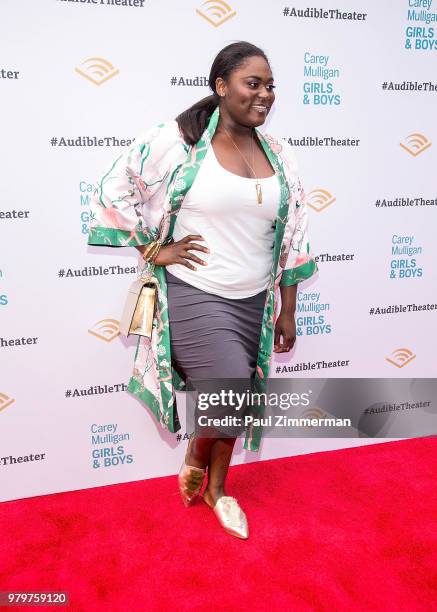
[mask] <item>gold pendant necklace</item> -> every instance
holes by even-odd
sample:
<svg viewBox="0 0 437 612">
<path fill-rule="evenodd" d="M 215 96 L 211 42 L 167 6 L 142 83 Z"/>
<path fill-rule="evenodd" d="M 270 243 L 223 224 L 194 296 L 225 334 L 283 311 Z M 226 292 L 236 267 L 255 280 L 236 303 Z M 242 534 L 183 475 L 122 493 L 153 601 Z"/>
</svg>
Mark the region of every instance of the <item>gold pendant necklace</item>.
<svg viewBox="0 0 437 612">
<path fill-rule="evenodd" d="M 261 184 L 257 181 L 255 186 L 256 188 L 257 198 L 258 204 L 262 205 L 262 189 Z"/>
<path fill-rule="evenodd" d="M 257 176 L 254 171 L 252 166 L 251 166 L 234 141 L 231 136 L 227 129 L 223 126 L 224 131 L 226 132 L 230 139 L 233 144 L 253 174 L 256 179 L 255 190 L 256 188 L 257 201 L 259 205 L 262 205 L 262 187 Z M 253 128 L 252 130 L 252 162 L 254 165 L 254 154 L 253 133 Z"/>
</svg>

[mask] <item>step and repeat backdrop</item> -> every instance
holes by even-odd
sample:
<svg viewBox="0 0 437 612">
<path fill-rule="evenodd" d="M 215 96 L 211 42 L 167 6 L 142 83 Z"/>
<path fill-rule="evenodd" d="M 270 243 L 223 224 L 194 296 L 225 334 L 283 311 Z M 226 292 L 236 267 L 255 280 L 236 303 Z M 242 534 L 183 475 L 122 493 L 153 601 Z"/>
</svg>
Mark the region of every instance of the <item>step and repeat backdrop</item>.
<svg viewBox="0 0 437 612">
<path fill-rule="evenodd" d="M 298 287 L 296 346 L 291 353 L 274 357 L 272 377 L 404 378 L 436 376 L 435 342 L 436 316 L 437 125 L 435 119 L 437 88 L 437 0 L 358 0 L 352 4 L 343 0 L 292 1 L 212 0 L 2 0 L 0 8 L 2 27 L 0 78 L 1 113 L 0 298 L 0 500 L 9 500 L 177 473 L 186 447 L 185 427 L 173 435 L 159 425 L 146 407 L 126 389 L 132 370 L 137 338 L 120 336 L 118 323 L 129 284 L 135 279 L 139 257 L 136 249 L 87 246 L 90 201 L 94 183 L 105 169 L 144 129 L 172 118 L 209 92 L 207 78 L 212 60 L 221 48 L 240 39 L 259 45 L 269 56 L 277 87 L 275 104 L 262 130 L 286 138 L 294 147 L 308 200 L 311 243 L 319 265 L 319 273 Z M 237 441 L 233 462 L 238 463 L 377 442 L 385 439 L 318 439 L 309 437 L 296 439 L 265 439 L 258 454 L 243 449 L 242 440 Z M 181 422 L 185 423 L 184 394 L 178 395 Z"/>
</svg>

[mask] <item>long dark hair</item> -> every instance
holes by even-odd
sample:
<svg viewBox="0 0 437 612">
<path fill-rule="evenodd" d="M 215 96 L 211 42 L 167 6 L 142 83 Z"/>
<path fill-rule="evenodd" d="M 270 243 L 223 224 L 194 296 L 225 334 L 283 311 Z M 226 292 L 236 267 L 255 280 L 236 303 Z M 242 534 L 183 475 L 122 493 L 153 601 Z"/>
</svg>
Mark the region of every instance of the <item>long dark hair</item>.
<svg viewBox="0 0 437 612">
<path fill-rule="evenodd" d="M 184 137 L 185 142 L 191 145 L 197 143 L 206 127 L 209 119 L 219 103 L 220 98 L 216 91 L 215 81 L 219 77 L 226 81 L 231 72 L 242 65 L 247 58 L 255 56 L 261 56 L 269 63 L 265 53 L 258 47 L 248 42 L 242 41 L 231 44 L 223 48 L 215 58 L 212 64 L 209 76 L 209 87 L 214 93 L 200 100 L 177 116 L 176 120 Z"/>
</svg>

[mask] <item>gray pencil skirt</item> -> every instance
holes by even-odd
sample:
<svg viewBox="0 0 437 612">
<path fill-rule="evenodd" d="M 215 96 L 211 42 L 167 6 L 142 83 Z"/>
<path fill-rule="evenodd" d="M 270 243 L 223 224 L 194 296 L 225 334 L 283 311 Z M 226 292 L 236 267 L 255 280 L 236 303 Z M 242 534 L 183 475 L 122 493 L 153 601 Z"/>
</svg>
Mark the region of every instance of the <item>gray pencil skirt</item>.
<svg viewBox="0 0 437 612">
<path fill-rule="evenodd" d="M 168 308 L 170 328 L 170 336 L 173 366 L 183 377 L 189 379 L 195 390 L 213 392 L 224 388 L 243 394 L 251 388 L 251 382 L 255 373 L 262 322 L 266 291 L 247 298 L 231 299 L 205 292 L 176 277 L 166 270 L 168 293 Z M 209 406 L 206 411 L 200 411 L 197 405 L 194 413 L 195 423 L 199 414 L 206 414 L 210 417 L 219 418 L 229 415 L 243 417 L 250 412 L 250 406 L 244 403 L 238 411 L 228 405 Z M 237 436 L 241 434 L 244 428 L 243 423 L 231 425 L 228 421 L 225 427 L 217 424 L 212 435 Z M 211 381 L 217 381 L 215 388 Z"/>
</svg>

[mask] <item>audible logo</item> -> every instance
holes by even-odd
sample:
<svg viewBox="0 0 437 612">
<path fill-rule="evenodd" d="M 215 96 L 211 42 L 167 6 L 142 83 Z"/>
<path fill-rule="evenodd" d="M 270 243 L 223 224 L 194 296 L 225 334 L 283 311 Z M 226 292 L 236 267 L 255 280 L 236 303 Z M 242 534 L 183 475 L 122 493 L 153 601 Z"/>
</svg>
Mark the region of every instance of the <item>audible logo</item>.
<svg viewBox="0 0 437 612">
<path fill-rule="evenodd" d="M 332 196 L 332 194 L 326 190 L 320 189 L 315 189 L 308 193 L 308 205 L 317 212 L 320 212 L 336 201 L 336 198 Z"/>
<path fill-rule="evenodd" d="M 324 418 L 322 419 L 327 418 L 327 414 L 321 410 L 321 409 L 316 406 L 312 406 L 314 407 L 307 409 L 301 413 L 301 418 L 316 419 L 318 420 Z M 313 427 L 313 425 L 305 425 L 305 427 Z"/>
<path fill-rule="evenodd" d="M 422 134 L 418 133 L 412 133 L 404 138 L 403 142 L 399 143 L 401 147 L 413 156 L 417 156 L 431 146 L 432 143 Z"/>
<path fill-rule="evenodd" d="M 412 361 L 416 356 L 412 351 L 406 348 L 399 348 L 394 351 L 391 355 L 392 358 L 386 357 L 387 361 L 399 368 L 403 367 Z"/>
<path fill-rule="evenodd" d="M 4 410 L 6 408 L 12 404 L 15 400 L 7 395 L 3 393 L 0 392 L 0 411 Z"/>
<path fill-rule="evenodd" d="M 98 57 L 92 57 L 84 61 L 81 65 L 84 68 L 75 68 L 75 71 L 96 85 L 100 85 L 114 76 L 119 73 L 119 70 L 114 67 L 109 61 Z"/>
<path fill-rule="evenodd" d="M 107 342 L 111 342 L 114 338 L 118 336 L 120 332 L 119 329 L 119 321 L 112 319 L 103 319 L 95 324 L 92 328 L 88 330 L 89 333 Z"/>
<path fill-rule="evenodd" d="M 231 6 L 222 0 L 208 0 L 202 4 L 205 8 L 204 10 L 196 9 L 196 12 L 215 27 L 218 27 L 231 18 L 236 15 L 236 11 L 233 10 Z"/>
</svg>

